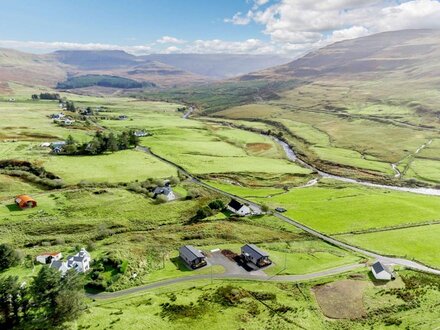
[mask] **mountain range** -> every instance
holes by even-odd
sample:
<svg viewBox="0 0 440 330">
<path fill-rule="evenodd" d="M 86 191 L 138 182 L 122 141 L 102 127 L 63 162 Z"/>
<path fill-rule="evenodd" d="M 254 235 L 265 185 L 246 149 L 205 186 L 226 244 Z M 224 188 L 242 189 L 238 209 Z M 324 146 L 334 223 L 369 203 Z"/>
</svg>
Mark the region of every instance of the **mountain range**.
<svg viewBox="0 0 440 330">
<path fill-rule="evenodd" d="M 148 83 L 160 87 L 171 87 L 202 83 L 220 79 L 238 76 L 251 72 L 288 62 L 285 57 L 264 55 L 220 54 L 159 54 L 140 56 L 135 56 L 120 50 L 105 50 L 101 51 L 79 50 L 64 50 L 42 55 L 31 54 L 9 49 L 0 49 L 0 82 L 15 82 L 53 87 L 69 78 L 79 77 L 87 75 L 93 75 L 114 76 L 131 79 L 135 81 Z"/>
</svg>

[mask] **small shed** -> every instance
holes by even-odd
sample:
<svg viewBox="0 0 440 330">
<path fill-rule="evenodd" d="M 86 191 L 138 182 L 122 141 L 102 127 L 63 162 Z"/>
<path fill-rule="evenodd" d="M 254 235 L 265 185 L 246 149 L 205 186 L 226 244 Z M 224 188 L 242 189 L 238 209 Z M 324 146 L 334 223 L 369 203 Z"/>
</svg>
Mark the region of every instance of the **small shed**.
<svg viewBox="0 0 440 330">
<path fill-rule="evenodd" d="M 18 207 L 22 209 L 31 208 L 33 208 L 37 206 L 37 202 L 31 197 L 27 195 L 19 195 L 15 197 L 15 202 Z"/>
<path fill-rule="evenodd" d="M 199 268 L 205 266 L 207 263 L 205 259 L 207 258 L 202 254 L 202 252 L 201 251 L 197 249 L 190 245 L 184 245 L 186 246 L 182 246 L 179 250 L 179 255 L 182 260 L 189 266 L 193 269 Z"/>
<path fill-rule="evenodd" d="M 269 260 L 269 256 L 267 252 L 263 251 L 253 244 L 245 244 L 241 249 L 241 253 L 242 257 L 245 261 L 250 262 L 255 265 L 259 267 L 263 267 L 271 264 L 271 261 Z"/>
<path fill-rule="evenodd" d="M 395 275 L 391 269 L 389 268 L 384 264 L 379 261 L 377 261 L 372 265 L 371 270 L 373 274 L 374 277 L 379 280 L 391 280 L 395 278 Z"/>
<path fill-rule="evenodd" d="M 43 264 L 51 264 L 52 261 L 58 261 L 62 258 L 62 254 L 59 252 L 55 252 L 51 253 L 45 253 L 41 254 L 36 257 L 36 261 Z"/>
<path fill-rule="evenodd" d="M 233 198 L 227 206 L 227 209 L 232 212 L 238 215 L 243 216 L 247 215 L 251 213 L 251 209 L 247 206 L 241 203 L 234 199 Z"/>
</svg>

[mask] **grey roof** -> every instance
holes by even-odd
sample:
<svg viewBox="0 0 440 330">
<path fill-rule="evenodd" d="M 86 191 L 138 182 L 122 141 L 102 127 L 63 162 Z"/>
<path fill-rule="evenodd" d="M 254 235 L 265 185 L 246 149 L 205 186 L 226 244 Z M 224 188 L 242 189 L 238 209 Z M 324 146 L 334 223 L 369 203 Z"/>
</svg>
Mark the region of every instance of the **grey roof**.
<svg viewBox="0 0 440 330">
<path fill-rule="evenodd" d="M 242 247 L 242 252 L 246 253 L 253 257 L 258 259 L 262 257 L 267 257 L 269 256 L 267 252 L 261 250 L 256 246 L 253 244 L 247 244 Z"/>
<path fill-rule="evenodd" d="M 192 246 L 190 245 L 185 245 L 179 249 L 180 254 L 184 256 L 189 260 L 194 260 L 198 258 L 205 258 L 205 256 L 198 250 Z"/>
<path fill-rule="evenodd" d="M 243 207 L 243 204 L 242 204 L 236 200 L 234 199 L 232 199 L 228 205 L 228 206 L 237 211 Z"/>
<path fill-rule="evenodd" d="M 172 191 L 171 187 L 167 186 L 165 187 L 156 187 L 154 191 L 154 194 L 160 194 L 167 195 Z"/>
<path fill-rule="evenodd" d="M 50 265 L 51 268 L 54 268 L 58 270 L 62 267 L 63 263 L 62 261 L 55 261 L 54 259 Z"/>
<path fill-rule="evenodd" d="M 390 274 L 392 274 L 391 270 L 379 261 L 378 261 L 372 265 L 372 267 L 377 275 L 379 273 L 383 271 L 384 271 Z"/>
</svg>

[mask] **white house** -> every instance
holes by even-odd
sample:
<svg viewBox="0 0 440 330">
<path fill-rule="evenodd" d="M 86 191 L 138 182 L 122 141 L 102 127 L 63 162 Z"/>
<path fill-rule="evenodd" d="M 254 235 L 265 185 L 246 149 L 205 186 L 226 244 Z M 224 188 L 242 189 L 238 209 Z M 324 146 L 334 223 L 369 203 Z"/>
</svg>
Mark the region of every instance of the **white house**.
<svg viewBox="0 0 440 330">
<path fill-rule="evenodd" d="M 90 264 L 91 258 L 89 253 L 83 248 L 74 256 L 69 256 L 65 262 L 57 260 L 52 262 L 49 266 L 58 270 L 63 274 L 65 273 L 70 269 L 74 269 L 78 272 L 83 273 L 90 269 Z"/>
<path fill-rule="evenodd" d="M 170 186 L 166 186 L 164 187 L 156 187 L 153 193 L 154 193 L 154 198 L 155 198 L 159 195 L 164 195 L 168 201 L 171 201 L 176 199 L 176 197 Z"/>
<path fill-rule="evenodd" d="M 377 261 L 372 265 L 371 269 L 373 274 L 376 279 L 381 280 L 390 280 L 395 278 L 395 276 L 393 272 L 385 265 L 379 261 Z"/>
<path fill-rule="evenodd" d="M 54 261 L 57 261 L 61 259 L 62 258 L 62 254 L 60 252 L 57 252 L 53 253 L 45 253 L 41 254 L 36 257 L 36 261 L 43 264 L 51 264 L 53 260 Z"/>
<path fill-rule="evenodd" d="M 241 203 L 234 199 L 233 198 L 227 206 L 227 209 L 232 212 L 236 214 L 241 216 L 245 216 L 251 213 L 251 209 L 247 206 Z"/>
</svg>

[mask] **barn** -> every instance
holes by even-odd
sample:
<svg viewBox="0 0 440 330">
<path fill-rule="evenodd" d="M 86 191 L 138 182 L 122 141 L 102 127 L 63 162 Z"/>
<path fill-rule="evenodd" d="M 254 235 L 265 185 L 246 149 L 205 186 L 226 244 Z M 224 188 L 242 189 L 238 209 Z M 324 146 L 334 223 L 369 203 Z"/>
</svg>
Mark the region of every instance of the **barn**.
<svg viewBox="0 0 440 330">
<path fill-rule="evenodd" d="M 22 209 L 31 208 L 33 208 L 37 206 L 37 202 L 31 197 L 27 195 L 19 195 L 15 197 L 15 202 L 18 207 Z"/>
</svg>

